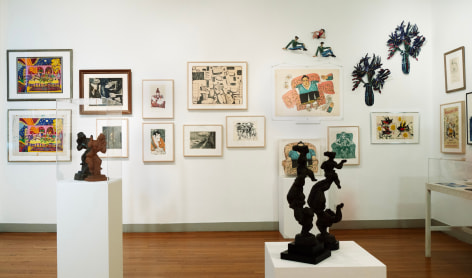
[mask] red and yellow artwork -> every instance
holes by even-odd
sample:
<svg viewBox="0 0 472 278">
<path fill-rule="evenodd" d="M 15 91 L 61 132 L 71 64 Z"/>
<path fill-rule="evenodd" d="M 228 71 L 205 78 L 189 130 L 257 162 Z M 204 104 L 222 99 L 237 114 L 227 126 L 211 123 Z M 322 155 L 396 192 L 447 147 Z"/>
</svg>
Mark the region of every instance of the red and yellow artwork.
<svg viewBox="0 0 472 278">
<path fill-rule="evenodd" d="M 50 152 L 63 151 L 63 118 L 51 118 L 19 118 L 19 151 L 20 153 L 43 152 Z"/>
<path fill-rule="evenodd" d="M 62 57 L 31 57 L 27 58 L 23 57 L 19 57 L 16 59 L 17 71 L 17 93 L 20 94 L 49 93 L 63 93 L 62 68 L 63 64 L 62 61 Z"/>
</svg>

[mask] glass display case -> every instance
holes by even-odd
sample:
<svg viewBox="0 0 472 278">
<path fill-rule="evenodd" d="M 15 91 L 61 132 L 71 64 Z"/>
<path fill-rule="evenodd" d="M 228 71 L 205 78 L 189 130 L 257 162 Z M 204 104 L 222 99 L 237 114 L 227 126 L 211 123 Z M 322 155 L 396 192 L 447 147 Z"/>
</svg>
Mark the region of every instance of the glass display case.
<svg viewBox="0 0 472 278">
<path fill-rule="evenodd" d="M 455 160 L 435 158 L 428 158 L 428 183 L 454 183 L 468 185 L 472 186 L 472 163 L 462 160 Z"/>
</svg>

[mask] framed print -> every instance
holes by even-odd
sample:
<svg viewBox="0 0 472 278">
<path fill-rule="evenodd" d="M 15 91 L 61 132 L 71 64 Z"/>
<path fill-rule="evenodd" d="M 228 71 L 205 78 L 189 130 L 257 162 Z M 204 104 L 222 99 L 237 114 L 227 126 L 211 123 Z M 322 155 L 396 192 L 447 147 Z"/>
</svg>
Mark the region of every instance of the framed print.
<svg viewBox="0 0 472 278">
<path fill-rule="evenodd" d="M 174 161 L 174 123 L 143 123 L 143 162 L 170 162 Z"/>
<path fill-rule="evenodd" d="M 466 128 L 467 136 L 467 144 L 472 144 L 472 128 L 471 130 L 472 122 L 472 93 L 467 93 L 466 96 L 466 116 L 467 130 Z"/>
<path fill-rule="evenodd" d="M 188 62 L 187 66 L 188 76 L 188 109 L 204 109 L 208 110 L 213 109 L 247 109 L 247 62 Z"/>
<path fill-rule="evenodd" d="M 348 161 L 344 165 L 360 165 L 359 136 L 359 126 L 328 126 L 327 147 L 328 151 L 336 152 L 336 159 L 344 159 Z"/>
<path fill-rule="evenodd" d="M 183 139 L 184 151 L 183 149 L 184 156 L 222 156 L 222 147 L 223 125 L 183 125 Z"/>
<path fill-rule="evenodd" d="M 465 67 L 465 53 L 464 46 L 460 47 L 445 53 L 444 56 L 445 81 L 446 93 L 454 92 L 457 91 L 462 90 L 466 88 Z"/>
<path fill-rule="evenodd" d="M 341 69 L 336 67 L 328 68 L 306 67 L 279 67 L 274 70 L 275 81 L 274 112 L 274 118 L 282 120 L 312 120 L 326 118 L 341 118 Z"/>
<path fill-rule="evenodd" d="M 172 80 L 146 79 L 142 81 L 142 118 L 173 118 L 174 100 L 174 81 Z"/>
<path fill-rule="evenodd" d="M 71 110 L 59 110 L 56 115 L 56 110 L 50 109 L 44 110 L 12 109 L 8 111 L 8 162 L 40 162 L 71 161 Z"/>
<path fill-rule="evenodd" d="M 72 49 L 38 49 L 36 50 L 7 50 L 7 83 L 8 101 L 24 101 L 37 100 L 49 101 L 57 99 L 63 99 L 72 98 L 72 78 L 73 56 Z"/>
<path fill-rule="evenodd" d="M 234 148 L 257 147 L 265 147 L 265 116 L 227 116 L 226 119 L 226 144 L 228 148 Z"/>
<path fill-rule="evenodd" d="M 446 153 L 450 153 L 461 154 L 465 153 L 465 124 L 464 101 L 460 101 L 456 102 L 450 103 L 440 105 L 440 126 L 441 148 L 441 152 Z"/>
<path fill-rule="evenodd" d="M 104 157 L 120 157 L 124 158 L 128 157 L 128 119 L 96 119 L 97 129 L 96 136 L 102 133 L 106 136 L 107 148 L 106 153 L 100 153 L 99 156 Z"/>
<path fill-rule="evenodd" d="M 321 162 L 322 156 L 324 151 L 321 149 L 325 140 L 317 139 L 283 139 L 279 141 L 279 159 L 281 163 L 279 165 L 279 176 L 288 176 L 292 177 L 297 175 L 297 161 L 299 156 L 298 152 L 292 149 L 293 147 L 301 142 L 309 147 L 309 153 L 305 156 L 307 156 L 308 168 L 314 172 L 315 176 L 320 175 L 322 172 L 320 168 L 322 161 Z"/>
<path fill-rule="evenodd" d="M 371 144 L 394 143 L 419 143 L 419 112 L 371 112 Z"/>
<path fill-rule="evenodd" d="M 118 112 L 124 114 L 131 114 L 132 106 L 132 98 L 131 69 L 125 69 L 123 70 L 79 70 L 79 80 L 80 98 L 84 98 L 84 105 L 80 105 L 80 113 L 89 115 L 106 114 L 109 112 Z"/>
</svg>

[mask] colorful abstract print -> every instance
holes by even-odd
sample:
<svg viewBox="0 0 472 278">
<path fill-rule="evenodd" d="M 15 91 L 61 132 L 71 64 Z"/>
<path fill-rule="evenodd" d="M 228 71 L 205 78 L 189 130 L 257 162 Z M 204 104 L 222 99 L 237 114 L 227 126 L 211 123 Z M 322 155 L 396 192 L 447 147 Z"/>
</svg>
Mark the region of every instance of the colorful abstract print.
<svg viewBox="0 0 472 278">
<path fill-rule="evenodd" d="M 63 122 L 63 118 L 19 118 L 19 153 L 45 152 L 50 152 L 63 151 Z"/>
<path fill-rule="evenodd" d="M 62 81 L 62 57 L 37 57 L 31 58 L 19 57 L 16 62 L 17 66 L 17 93 L 20 94 L 49 93 L 62 93 L 63 86 Z"/>
</svg>

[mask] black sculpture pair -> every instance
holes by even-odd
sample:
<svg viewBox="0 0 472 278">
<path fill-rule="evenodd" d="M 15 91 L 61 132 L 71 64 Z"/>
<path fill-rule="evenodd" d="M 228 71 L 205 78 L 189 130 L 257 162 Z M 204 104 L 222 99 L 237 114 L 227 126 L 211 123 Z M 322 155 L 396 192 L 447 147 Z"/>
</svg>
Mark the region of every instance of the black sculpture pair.
<svg viewBox="0 0 472 278">
<path fill-rule="evenodd" d="M 108 180 L 106 176 L 101 174 L 101 166 L 102 160 L 98 157 L 97 153 L 99 152 L 106 153 L 106 138 L 104 134 L 99 135 L 95 141 L 92 135 L 89 139 L 82 131 L 77 134 L 77 149 L 79 150 L 86 149 L 81 158 L 81 170 L 76 173 L 74 177 L 75 180 L 98 181 L 103 181 Z"/>
<path fill-rule="evenodd" d="M 305 208 L 305 196 L 303 190 L 305 183 L 305 178 L 309 176 L 312 181 L 317 181 L 313 172 L 307 166 L 307 160 L 306 155 L 309 151 L 308 147 L 301 141 L 291 149 L 300 153 L 297 163 L 297 176 L 287 195 L 287 200 L 290 206 L 294 211 L 294 216 L 297 221 L 302 227 L 301 232 L 295 236 L 295 240 L 288 244 L 288 249 L 280 254 L 282 259 L 314 264 L 316 264 L 327 258 L 331 255 L 331 250 L 335 250 L 339 249 L 339 243 L 333 235 L 329 234 L 328 228 L 342 219 L 342 213 L 343 203 L 338 204 L 335 211 L 326 208 L 326 200 L 325 193 L 330 187 L 333 182 L 341 189 L 340 181 L 334 169 L 341 169 L 346 160 L 342 160 L 339 164 L 334 159 L 337 153 L 333 152 L 325 152 L 324 155 L 329 159 L 322 163 L 321 167 L 324 171 L 325 179 L 317 182 L 313 186 L 306 202 L 309 206 Z M 309 232 L 313 227 L 314 214 L 317 218 L 316 225 L 320 233 L 316 236 Z"/>
</svg>

